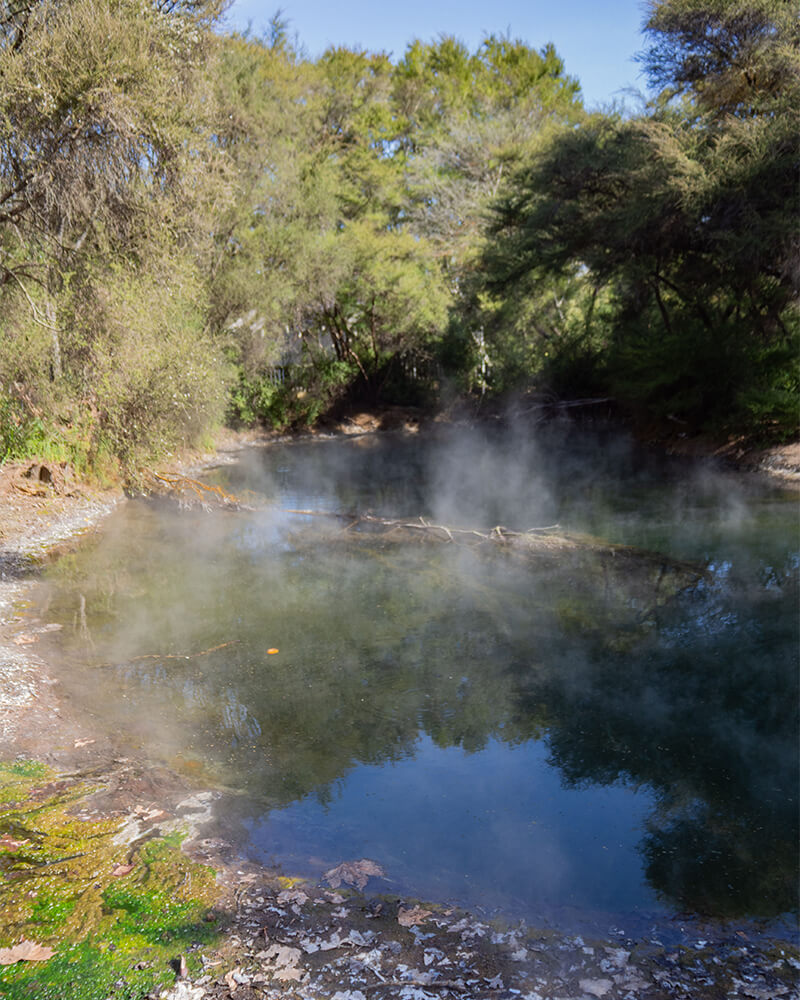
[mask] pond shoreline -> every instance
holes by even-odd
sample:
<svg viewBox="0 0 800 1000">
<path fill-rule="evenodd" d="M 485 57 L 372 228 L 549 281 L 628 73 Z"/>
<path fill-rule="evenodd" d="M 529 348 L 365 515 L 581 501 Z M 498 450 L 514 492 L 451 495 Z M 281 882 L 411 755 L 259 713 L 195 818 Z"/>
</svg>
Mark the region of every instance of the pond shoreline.
<svg viewBox="0 0 800 1000">
<path fill-rule="evenodd" d="M 0 757 L 26 756 L 44 762 L 60 774 L 94 775 L 102 789 L 91 804 L 96 813 L 118 820 L 131 844 L 179 821 L 189 834 L 188 852 L 216 868 L 227 929 L 200 976 L 179 979 L 168 995 L 175 1000 L 307 996 L 360 1000 L 376 995 L 424 998 L 428 996 L 557 998 L 705 996 L 794 997 L 800 957 L 785 937 L 771 942 L 736 924 L 725 926 L 692 919 L 665 921 L 673 940 L 660 940 L 657 926 L 645 937 L 609 927 L 606 938 L 525 927 L 496 928 L 464 911 L 426 904 L 419 923 L 403 924 L 397 917 L 415 905 L 387 894 L 367 896 L 351 888 L 337 893 L 301 880 L 281 880 L 277 872 L 241 860 L 234 847 L 207 825 L 216 792 L 199 787 L 190 777 L 152 768 L 129 757 L 58 695 L 58 685 L 36 650 L 52 624 L 34 615 L 28 605 L 41 563 L 65 548 L 80 544 L 123 499 L 120 491 L 91 492 L 81 487 L 63 489 L 34 479 L 31 493 L 10 488 L 0 495 Z M 240 449 L 278 437 L 230 436 L 219 453 L 194 458 L 180 467 L 187 475 L 212 467 Z M 382 432 L 364 421 L 338 432 L 350 435 Z M 792 451 L 780 475 L 794 477 Z M 3 518 L 11 502 L 17 519 Z M 776 474 L 766 465 L 757 471 Z"/>
</svg>

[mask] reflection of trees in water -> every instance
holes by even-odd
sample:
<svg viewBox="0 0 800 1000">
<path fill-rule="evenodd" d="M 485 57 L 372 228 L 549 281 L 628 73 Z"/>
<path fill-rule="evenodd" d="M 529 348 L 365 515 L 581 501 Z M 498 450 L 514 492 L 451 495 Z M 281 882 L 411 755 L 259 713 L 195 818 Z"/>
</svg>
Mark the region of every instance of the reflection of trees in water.
<svg viewBox="0 0 800 1000">
<path fill-rule="evenodd" d="M 540 573 L 473 556 L 376 546 L 372 550 L 299 553 L 260 543 L 252 528 L 232 520 L 203 536 L 190 527 L 177 547 L 164 531 L 147 544 L 123 536 L 103 550 L 72 557 L 70 590 L 86 594 L 90 624 L 112 626 L 111 651 L 147 710 L 173 727 L 190 726 L 195 751 L 219 762 L 252 795 L 281 806 L 313 792 L 323 800 L 354 765 L 386 763 L 410 755 L 421 730 L 440 746 L 479 750 L 492 737 L 513 743 L 546 736 L 553 762 L 568 785 L 634 783 L 654 789 L 658 803 L 642 845 L 648 879 L 657 891 L 684 908 L 706 913 L 773 915 L 795 906 L 797 806 L 791 796 L 797 787 L 797 697 L 793 597 L 782 579 L 783 594 L 705 593 L 654 610 L 643 626 L 639 612 L 593 579 L 590 566 L 549 567 Z M 195 651 L 235 637 L 238 644 L 199 659 L 130 664 L 138 653 Z M 132 566 L 123 586 L 115 566 Z"/>
<path fill-rule="evenodd" d="M 687 910 L 719 916 L 750 915 L 771 916 L 796 909 L 798 818 L 798 679 L 797 675 L 796 586 L 790 585 L 782 601 L 763 593 L 759 603 L 731 608 L 727 633 L 696 631 L 691 642 L 670 648 L 653 635 L 630 656 L 591 655 L 578 676 L 563 684 L 552 672 L 544 684 L 520 685 L 520 705 L 546 703 L 551 714 L 548 736 L 551 759 L 571 785 L 629 782 L 654 789 L 658 803 L 642 843 L 647 878 L 657 891 Z M 692 609 L 689 602 L 664 617 L 707 612 L 707 601 Z"/>
</svg>

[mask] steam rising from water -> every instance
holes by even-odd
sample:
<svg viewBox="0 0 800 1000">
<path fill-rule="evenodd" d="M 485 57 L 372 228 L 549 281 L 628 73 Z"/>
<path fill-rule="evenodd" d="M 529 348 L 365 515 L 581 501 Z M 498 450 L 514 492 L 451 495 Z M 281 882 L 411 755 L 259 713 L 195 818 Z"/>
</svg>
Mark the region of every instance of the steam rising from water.
<svg viewBox="0 0 800 1000">
<path fill-rule="evenodd" d="M 253 852 L 312 870 L 358 853 L 386 862 L 398 884 L 425 893 L 515 905 L 533 914 L 544 905 L 615 909 L 674 907 L 724 915 L 773 915 L 793 906 L 796 875 L 797 502 L 782 493 L 728 474 L 638 454 L 626 438 L 556 425 L 537 437 L 520 425 L 507 429 L 447 429 L 432 437 L 308 442 L 251 451 L 216 477 L 230 491 L 254 490 L 268 501 L 258 514 L 189 513 L 132 504 L 112 520 L 99 543 L 55 568 L 50 613 L 71 624 L 82 599 L 87 614 L 67 637 L 74 665 L 63 681 L 74 696 L 151 755 L 243 792 L 228 808 L 241 818 Z M 423 515 L 438 523 L 479 528 L 501 525 L 518 530 L 549 524 L 711 565 L 709 581 L 654 603 L 648 565 L 624 579 L 590 558 L 526 563 L 452 546 L 341 538 L 338 522 L 285 512 L 308 508 L 334 512 L 371 511 L 390 518 Z"/>
</svg>

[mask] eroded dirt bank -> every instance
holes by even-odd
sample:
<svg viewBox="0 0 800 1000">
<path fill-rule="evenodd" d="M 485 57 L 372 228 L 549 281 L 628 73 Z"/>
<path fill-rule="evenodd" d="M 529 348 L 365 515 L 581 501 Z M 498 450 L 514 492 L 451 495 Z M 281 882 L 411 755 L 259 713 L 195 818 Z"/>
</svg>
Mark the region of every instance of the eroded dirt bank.
<svg viewBox="0 0 800 1000">
<path fill-rule="evenodd" d="M 65 705 L 38 649 L 52 624 L 34 614 L 30 602 L 39 564 L 54 547 L 77 544 L 123 499 L 120 492 L 91 492 L 53 469 L 43 475 L 36 463 L 2 471 L 0 505 L 0 759 L 10 762 L 0 779 L 1 954 L 26 942 L 52 951 L 48 958 L 0 962 L 0 996 L 87 1000 L 156 997 L 183 1000 L 281 998 L 352 1000 L 393 997 L 415 1000 L 452 997 L 539 1000 L 656 1000 L 660 998 L 797 998 L 800 954 L 788 941 L 756 936 L 750 929 L 675 920 L 641 930 L 612 925 L 593 935 L 493 922 L 454 908 L 400 899 L 391 893 L 391 882 L 357 858 L 316 883 L 242 861 L 217 811 L 224 796 L 185 775 L 132 758 L 111 736 L 96 732 L 78 710 Z M 53 913 L 43 916 L 43 899 Z"/>
</svg>

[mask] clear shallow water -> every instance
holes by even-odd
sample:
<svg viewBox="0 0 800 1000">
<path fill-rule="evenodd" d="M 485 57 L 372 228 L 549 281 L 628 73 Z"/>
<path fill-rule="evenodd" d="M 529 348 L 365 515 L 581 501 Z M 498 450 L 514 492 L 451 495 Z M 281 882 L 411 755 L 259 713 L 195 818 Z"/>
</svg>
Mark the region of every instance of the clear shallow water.
<svg viewBox="0 0 800 1000">
<path fill-rule="evenodd" d="M 51 572 L 49 619 L 64 621 L 65 687 L 75 699 L 152 756 L 237 792 L 225 805 L 250 855 L 310 874 L 363 855 L 383 864 L 393 890 L 506 910 L 535 919 L 545 913 L 664 914 L 683 912 L 738 919 L 775 917 L 797 906 L 798 505 L 795 496 L 735 477 L 639 455 L 623 439 L 555 427 L 537 439 L 513 432 L 455 431 L 428 440 L 377 438 L 292 444 L 249 451 L 214 478 L 233 491 L 252 489 L 268 501 L 256 514 L 201 514 L 131 503 L 110 520 L 98 542 L 61 561 Z M 677 594 L 661 589 L 658 560 L 626 566 L 621 574 L 589 557 L 527 562 L 457 547 L 340 537 L 337 522 L 285 512 L 293 508 L 427 517 L 453 526 L 525 528 L 553 524 L 709 565 L 708 579 Z"/>
</svg>

